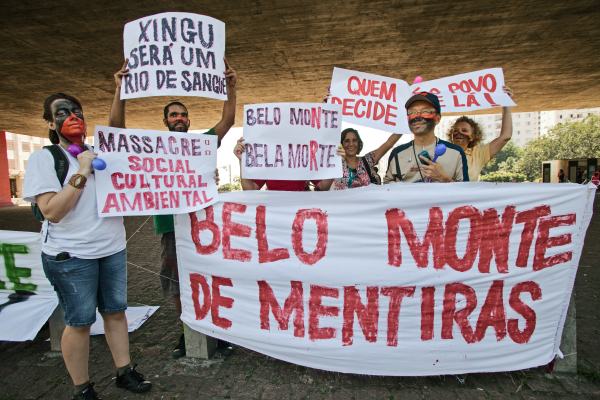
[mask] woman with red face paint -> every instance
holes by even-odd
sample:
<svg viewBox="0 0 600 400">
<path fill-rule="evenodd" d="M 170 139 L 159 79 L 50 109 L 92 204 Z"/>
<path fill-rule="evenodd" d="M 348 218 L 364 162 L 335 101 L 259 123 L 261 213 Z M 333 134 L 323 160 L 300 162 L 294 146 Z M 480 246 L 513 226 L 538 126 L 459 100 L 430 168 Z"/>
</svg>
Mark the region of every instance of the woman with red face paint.
<svg viewBox="0 0 600 400">
<path fill-rule="evenodd" d="M 56 291 L 64 313 L 66 326 L 61 341 L 61 348 L 66 367 L 75 387 L 74 399 L 98 399 L 88 374 L 90 326 L 96 321 L 96 307 L 104 320 L 105 336 L 117 369 L 116 386 L 135 392 L 146 392 L 152 385 L 131 365 L 126 316 L 127 300 L 126 241 L 122 217 L 99 218 L 95 199 L 95 183 L 92 162 L 96 157 L 91 148 L 85 146 L 86 125 L 81 104 L 76 98 L 62 93 L 50 95 L 44 102 L 44 117 L 49 127 L 49 137 L 54 146 L 53 150 L 45 148 L 35 152 L 29 158 L 25 177 L 24 196 L 29 202 L 36 203 L 45 218 L 42 227 L 42 261 L 44 272 Z M 66 160 L 64 182 L 59 179 L 52 151 L 59 155 L 58 159 Z M 78 146 L 80 151 L 68 151 L 69 146 Z"/>
<path fill-rule="evenodd" d="M 453 143 L 461 146 L 467 158 L 469 175 L 470 181 L 478 181 L 480 173 L 483 168 L 508 142 L 512 136 L 512 115 L 509 107 L 503 107 L 501 132 L 499 136 L 489 143 L 485 144 L 480 143 L 483 138 L 483 133 L 479 125 L 472 119 L 466 116 L 459 117 L 448 131 L 448 139 Z M 503 89 L 510 97 L 514 96 L 512 90 L 508 87 L 504 85 Z"/>
</svg>

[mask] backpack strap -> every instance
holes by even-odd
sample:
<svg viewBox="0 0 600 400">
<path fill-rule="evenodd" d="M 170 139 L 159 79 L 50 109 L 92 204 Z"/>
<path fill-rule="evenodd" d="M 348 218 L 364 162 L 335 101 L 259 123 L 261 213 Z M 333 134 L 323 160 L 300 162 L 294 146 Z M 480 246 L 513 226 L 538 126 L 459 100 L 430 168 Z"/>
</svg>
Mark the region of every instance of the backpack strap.
<svg viewBox="0 0 600 400">
<path fill-rule="evenodd" d="M 69 163 L 68 159 L 64 153 L 59 147 L 59 145 L 55 144 L 48 146 L 44 146 L 52 155 L 54 159 L 54 167 L 59 181 L 62 187 L 63 186 L 68 173 Z"/>
<path fill-rule="evenodd" d="M 398 154 L 395 154 L 394 158 L 396 169 L 396 174 L 394 174 L 395 179 L 397 179 L 400 181 L 402 181 L 402 176 L 398 159 Z"/>
</svg>

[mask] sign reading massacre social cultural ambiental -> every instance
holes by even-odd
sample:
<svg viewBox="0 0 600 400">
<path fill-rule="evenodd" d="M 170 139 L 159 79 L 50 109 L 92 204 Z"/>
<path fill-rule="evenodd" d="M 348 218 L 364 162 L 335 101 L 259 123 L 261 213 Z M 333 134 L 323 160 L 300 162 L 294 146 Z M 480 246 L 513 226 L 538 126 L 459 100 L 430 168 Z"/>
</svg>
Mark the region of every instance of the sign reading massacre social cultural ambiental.
<svg viewBox="0 0 600 400">
<path fill-rule="evenodd" d="M 418 93 L 423 91 L 427 91 L 436 94 L 439 98 L 442 112 L 467 112 L 503 106 L 516 106 L 515 102 L 503 91 L 504 81 L 503 72 L 501 68 L 491 68 L 489 69 L 466 73 L 434 80 L 427 81 L 413 84 L 410 88 L 412 93 Z"/>
<path fill-rule="evenodd" d="M 594 190 L 580 185 L 455 183 L 451 184 L 399 184 L 320 193 L 247 192 L 224 194 L 221 202 L 195 213 L 177 215 L 176 232 L 183 309 L 182 320 L 194 329 L 286 361 L 325 370 L 376 375 L 429 375 L 518 370 L 546 364 L 558 354 L 561 335 L 587 227 L 591 218 Z"/>
<path fill-rule="evenodd" d="M 217 136 L 213 135 L 173 132 L 167 132 L 132 129 L 122 129 L 96 125 L 95 138 L 95 149 L 107 165 L 105 170 L 95 171 L 97 204 L 100 217 L 124 215 L 149 215 L 182 213 L 201 209 L 219 200 L 214 177 L 216 166 Z"/>
<path fill-rule="evenodd" d="M 223 100 L 227 100 L 224 57 L 225 51 L 225 24 L 221 21 L 207 16 L 190 13 L 169 12 L 149 16 L 127 23 L 124 28 L 124 56 L 128 61 L 129 74 L 124 76 L 121 88 L 121 99 L 155 96 L 199 96 Z"/>
<path fill-rule="evenodd" d="M 271 103 L 269 104 L 253 104 L 244 106 L 244 128 L 245 150 L 242 157 L 242 177 L 250 179 L 303 180 L 337 178 L 342 176 L 342 159 L 336 152 L 340 139 L 341 118 L 339 106 L 325 103 Z"/>
</svg>

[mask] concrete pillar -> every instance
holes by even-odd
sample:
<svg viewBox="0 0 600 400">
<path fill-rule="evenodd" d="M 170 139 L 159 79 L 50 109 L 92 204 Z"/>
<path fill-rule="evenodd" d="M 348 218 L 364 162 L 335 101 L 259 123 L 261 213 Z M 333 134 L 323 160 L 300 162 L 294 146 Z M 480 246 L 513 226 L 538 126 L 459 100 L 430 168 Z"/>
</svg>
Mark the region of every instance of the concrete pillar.
<svg viewBox="0 0 600 400">
<path fill-rule="evenodd" d="M 64 312 L 59 304 L 55 309 L 48 322 L 49 322 L 50 337 L 51 351 L 61 352 L 61 338 L 65 327 L 64 318 Z"/>
<path fill-rule="evenodd" d="M 12 206 L 9 177 L 9 170 L 7 148 L 6 135 L 5 131 L 0 131 L 0 207 Z"/>
<path fill-rule="evenodd" d="M 215 353 L 217 346 L 217 339 L 205 335 L 199 332 L 195 331 L 184 323 L 183 323 L 184 331 L 186 350 L 186 356 L 192 358 L 209 359 Z"/>
<path fill-rule="evenodd" d="M 560 349 L 564 356 L 563 360 L 557 357 L 555 367 L 555 372 L 562 373 L 577 374 L 577 346 L 576 323 L 576 315 L 575 290 L 573 289 L 562 335 L 561 344 Z"/>
</svg>

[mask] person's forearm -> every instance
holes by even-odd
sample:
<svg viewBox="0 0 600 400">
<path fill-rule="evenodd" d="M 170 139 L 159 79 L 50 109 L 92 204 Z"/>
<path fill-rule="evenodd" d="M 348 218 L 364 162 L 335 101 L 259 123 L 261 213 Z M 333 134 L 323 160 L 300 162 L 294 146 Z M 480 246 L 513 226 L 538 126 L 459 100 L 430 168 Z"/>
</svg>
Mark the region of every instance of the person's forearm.
<svg viewBox="0 0 600 400">
<path fill-rule="evenodd" d="M 47 193 L 37 196 L 36 200 L 42 213 L 47 220 L 54 223 L 58 223 L 74 208 L 84 188 L 78 189 L 69 184 L 67 184 L 60 192 L 54 193 Z M 86 176 L 83 171 L 79 171 L 77 173 Z"/>
<path fill-rule="evenodd" d="M 109 117 L 109 126 L 119 128 L 125 128 L 125 113 L 126 101 L 120 99 L 120 87 L 116 87 L 114 95 Z"/>
<path fill-rule="evenodd" d="M 389 136 L 389 137 L 379 148 L 375 150 L 374 155 L 374 163 L 378 163 L 381 158 L 389 151 L 400 138 L 403 135 L 399 134 L 393 134 Z"/>
<path fill-rule="evenodd" d="M 242 171 L 241 158 L 240 160 L 240 183 L 242 187 L 242 190 L 259 190 L 258 186 L 254 181 L 250 179 L 246 179 L 242 177 Z"/>
<path fill-rule="evenodd" d="M 222 117 L 218 124 L 214 127 L 220 141 L 229 130 L 235 123 L 236 105 L 236 90 L 237 89 L 233 88 L 228 91 L 228 99 L 224 102 L 222 113 Z"/>
<path fill-rule="evenodd" d="M 511 111 L 509 107 L 503 107 L 502 122 L 501 131 L 499 137 L 503 139 L 506 143 L 510 140 L 512 136 L 513 127 L 512 120 L 512 115 Z"/>
</svg>

